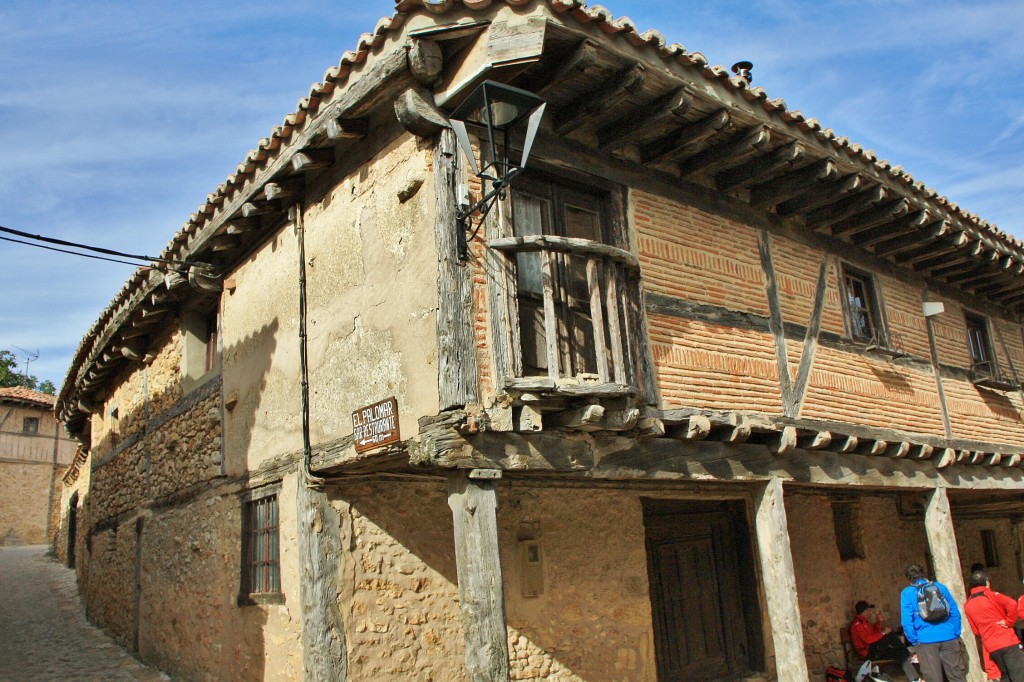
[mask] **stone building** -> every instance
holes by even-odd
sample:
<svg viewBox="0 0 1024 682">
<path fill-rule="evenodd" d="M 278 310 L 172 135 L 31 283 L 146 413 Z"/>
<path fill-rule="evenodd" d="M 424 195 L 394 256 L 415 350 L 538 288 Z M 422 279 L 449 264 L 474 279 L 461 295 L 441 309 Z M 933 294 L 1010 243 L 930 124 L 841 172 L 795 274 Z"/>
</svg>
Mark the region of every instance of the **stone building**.
<svg viewBox="0 0 1024 682">
<path fill-rule="evenodd" d="M 71 461 L 77 443 L 67 436 L 53 412 L 54 396 L 21 387 L 0 388 L 0 545 L 45 544 L 50 542 L 57 524 L 54 509 L 61 492 L 60 475 Z"/>
<path fill-rule="evenodd" d="M 1024 431 L 1017 367 L 1024 367 L 1024 245 L 863 149 L 734 74 L 581 0 L 401 0 L 201 205 L 162 253 L 172 265 L 135 273 L 82 341 L 59 398 L 57 412 L 85 447 L 61 508 L 75 511 L 71 548 L 90 617 L 146 661 L 185 679 L 513 680 L 807 680 L 843 659 L 839 634 L 856 600 L 868 597 L 894 618 L 905 565 L 920 561 L 963 598 L 963 568 L 978 560 L 989 565 L 996 587 L 1015 595 L 1020 582 Z M 456 215 L 486 190 L 460 153 L 446 118 L 485 78 L 529 91 L 547 102 L 529 163 L 483 218 Z M 477 139 L 478 162 L 491 160 L 491 147 Z M 459 259 L 460 234 L 468 237 L 468 257 Z"/>
</svg>

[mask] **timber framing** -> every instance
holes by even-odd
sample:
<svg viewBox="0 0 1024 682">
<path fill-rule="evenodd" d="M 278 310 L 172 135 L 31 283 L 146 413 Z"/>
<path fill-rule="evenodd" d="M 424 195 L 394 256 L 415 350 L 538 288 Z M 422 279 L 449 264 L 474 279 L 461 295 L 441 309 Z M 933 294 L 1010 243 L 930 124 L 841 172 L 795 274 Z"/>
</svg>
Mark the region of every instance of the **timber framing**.
<svg viewBox="0 0 1024 682">
<path fill-rule="evenodd" d="M 944 288 L 984 299 L 1018 320 L 1024 311 L 1024 245 L 912 178 L 909 174 L 767 94 L 764 90 L 651 31 L 640 32 L 635 25 L 583 0 L 500 0 L 489 2 L 398 0 L 394 16 L 382 20 L 316 84 L 284 120 L 193 213 L 160 256 L 197 264 L 185 271 L 137 270 L 79 345 L 59 398 L 56 413 L 77 436 L 88 430 L 87 410 L 124 362 L 146 362 L 146 342 L 195 290 L 216 294 L 221 288 L 220 274 L 280 225 L 290 203 L 378 128 L 395 124 L 394 102 L 404 93 L 434 94 L 434 103 L 412 122 L 422 135 L 437 130 L 437 113 L 453 105 L 464 90 L 486 76 L 543 94 L 552 113 L 540 138 L 562 137 L 604 164 L 625 165 L 675 191 L 723 195 L 712 200 L 757 228 L 781 219 L 792 229 L 815 233 Z M 472 75 L 456 70 L 455 81 L 445 81 L 437 62 L 453 56 L 469 42 L 478 41 L 497 56 Z M 536 16 L 521 26 L 498 20 L 507 6 L 535 5 Z M 405 31 L 405 26 L 419 15 L 433 17 L 433 28 Z"/>
<path fill-rule="evenodd" d="M 408 443 L 411 464 L 428 469 L 494 469 L 526 475 L 567 475 L 586 479 L 629 480 L 666 479 L 747 482 L 768 480 L 775 477 L 794 482 L 818 485 L 856 484 L 869 487 L 922 489 L 935 488 L 1012 490 L 1024 483 L 1024 447 L 943 438 L 862 425 L 750 413 L 689 409 L 662 410 L 640 407 L 637 428 L 628 431 L 586 430 L 585 418 L 559 421 L 575 424 L 526 433 L 492 431 L 476 417 L 458 409 L 435 419 L 421 419 L 420 435 Z M 974 467 L 986 467 L 983 477 L 973 471 Z M 570 408 L 556 415 L 572 413 Z M 654 421 L 661 429 L 650 428 Z"/>
</svg>

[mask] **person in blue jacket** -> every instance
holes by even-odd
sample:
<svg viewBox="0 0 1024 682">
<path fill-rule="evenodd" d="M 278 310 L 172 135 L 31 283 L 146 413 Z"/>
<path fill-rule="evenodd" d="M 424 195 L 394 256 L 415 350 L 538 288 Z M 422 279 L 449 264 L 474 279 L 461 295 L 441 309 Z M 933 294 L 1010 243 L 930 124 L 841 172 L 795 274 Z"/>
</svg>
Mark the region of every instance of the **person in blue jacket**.
<svg viewBox="0 0 1024 682">
<path fill-rule="evenodd" d="M 919 606 L 919 589 L 928 584 L 923 566 L 915 564 L 906 568 L 905 575 L 910 585 L 902 590 L 900 598 L 901 610 L 901 620 L 905 637 L 909 645 L 914 647 L 918 658 L 922 677 L 929 682 L 942 682 L 944 673 L 946 682 L 966 682 L 966 676 L 959 639 L 961 632 L 961 613 L 948 588 L 944 584 L 935 582 L 948 608 L 948 616 L 939 622 L 928 622 L 921 617 Z"/>
</svg>

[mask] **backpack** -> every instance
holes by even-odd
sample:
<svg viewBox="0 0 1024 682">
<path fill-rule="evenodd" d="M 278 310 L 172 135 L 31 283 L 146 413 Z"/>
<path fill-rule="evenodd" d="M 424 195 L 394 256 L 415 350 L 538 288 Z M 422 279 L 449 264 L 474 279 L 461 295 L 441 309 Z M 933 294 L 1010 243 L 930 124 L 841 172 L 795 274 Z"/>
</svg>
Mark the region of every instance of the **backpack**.
<svg viewBox="0 0 1024 682">
<path fill-rule="evenodd" d="M 949 607 L 938 586 L 933 582 L 927 582 L 917 588 L 918 608 L 919 616 L 927 623 L 937 623 L 947 620 L 950 612 Z"/>
</svg>

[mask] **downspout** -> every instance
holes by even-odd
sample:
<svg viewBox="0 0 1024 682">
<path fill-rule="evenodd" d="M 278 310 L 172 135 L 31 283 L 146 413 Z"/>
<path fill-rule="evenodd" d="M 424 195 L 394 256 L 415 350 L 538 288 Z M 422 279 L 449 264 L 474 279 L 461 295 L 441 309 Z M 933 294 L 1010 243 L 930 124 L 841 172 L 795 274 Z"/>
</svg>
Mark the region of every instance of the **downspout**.
<svg viewBox="0 0 1024 682">
<path fill-rule="evenodd" d="M 301 392 L 301 415 L 303 446 L 303 463 L 302 472 L 305 486 L 313 488 L 322 488 L 324 480 L 313 475 L 311 469 L 311 458 L 309 392 L 307 348 L 307 328 L 306 319 L 307 307 L 303 212 L 301 204 L 296 202 L 291 208 L 296 228 L 299 260 L 299 317 L 298 322 L 299 336 Z"/>
</svg>

